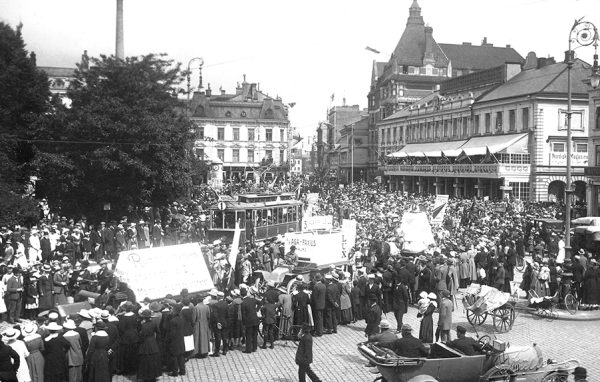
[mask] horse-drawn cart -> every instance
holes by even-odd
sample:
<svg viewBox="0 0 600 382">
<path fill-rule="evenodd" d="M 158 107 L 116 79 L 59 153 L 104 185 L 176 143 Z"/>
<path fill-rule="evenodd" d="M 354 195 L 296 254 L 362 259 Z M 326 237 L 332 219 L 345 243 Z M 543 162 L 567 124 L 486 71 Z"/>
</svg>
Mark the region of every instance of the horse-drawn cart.
<svg viewBox="0 0 600 382">
<path fill-rule="evenodd" d="M 492 316 L 494 329 L 499 332 L 506 332 L 512 329 L 515 319 L 514 301 L 511 300 L 509 293 L 502 292 L 492 287 L 473 283 L 467 289 L 463 298 L 463 304 L 466 311 L 467 319 L 472 325 L 482 325 L 486 320 L 488 316 Z"/>
</svg>

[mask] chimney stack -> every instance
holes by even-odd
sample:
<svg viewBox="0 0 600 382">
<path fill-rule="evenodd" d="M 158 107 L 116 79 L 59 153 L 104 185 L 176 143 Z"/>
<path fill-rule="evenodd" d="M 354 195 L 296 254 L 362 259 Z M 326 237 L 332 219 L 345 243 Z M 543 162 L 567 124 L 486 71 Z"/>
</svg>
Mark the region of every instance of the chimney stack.
<svg viewBox="0 0 600 382">
<path fill-rule="evenodd" d="M 117 4 L 116 27 L 116 50 L 115 55 L 117 59 L 124 60 L 124 44 L 123 21 L 123 0 L 117 0 Z"/>
</svg>

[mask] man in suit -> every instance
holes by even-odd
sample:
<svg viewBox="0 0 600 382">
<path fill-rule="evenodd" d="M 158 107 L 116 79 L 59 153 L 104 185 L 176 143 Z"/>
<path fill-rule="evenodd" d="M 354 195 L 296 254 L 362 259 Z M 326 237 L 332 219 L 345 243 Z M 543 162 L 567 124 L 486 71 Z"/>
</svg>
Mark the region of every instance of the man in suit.
<svg viewBox="0 0 600 382">
<path fill-rule="evenodd" d="M 315 333 L 315 337 L 319 337 L 323 335 L 323 313 L 325 308 L 326 302 L 326 286 L 323 282 L 321 274 L 320 273 L 316 275 L 316 280 L 311 297 L 311 303 L 314 317 Z"/>
<path fill-rule="evenodd" d="M 20 356 L 11 346 L 7 345 L 2 341 L 0 341 L 0 381 L 13 382 L 18 382 L 17 378 L 16 373 L 19 368 L 20 364 Z"/>
<path fill-rule="evenodd" d="M 482 347 L 480 343 L 474 339 L 466 336 L 466 328 L 460 325 L 456 326 L 457 339 L 449 342 L 448 341 L 447 345 L 460 351 L 466 355 L 471 356 L 479 354 L 482 354 Z"/>
<path fill-rule="evenodd" d="M 113 231 L 106 227 L 106 223 L 101 221 L 100 226 L 100 231 L 99 229 L 101 240 L 101 244 L 102 244 L 100 248 L 101 252 L 100 257 L 107 257 L 111 259 L 114 245 L 114 236 Z"/>
<path fill-rule="evenodd" d="M 13 324 L 19 319 L 21 313 L 23 286 L 23 280 L 20 268 L 15 268 L 13 275 L 6 280 L 7 300 L 7 305 L 8 323 Z"/>
<path fill-rule="evenodd" d="M 381 290 L 379 286 L 380 285 L 376 283 L 376 278 L 375 274 L 369 274 L 368 277 L 368 283 L 366 289 L 366 295 L 367 301 L 373 299 L 375 299 L 378 305 L 381 306 Z M 368 310 L 368 305 L 367 308 Z"/>
<path fill-rule="evenodd" d="M 369 337 L 370 336 L 379 333 L 379 326 L 381 319 L 382 312 L 381 308 L 377 303 L 376 299 L 370 296 L 369 301 L 370 306 L 365 319 L 366 321 L 365 336 Z"/>
<path fill-rule="evenodd" d="M 184 336 L 184 322 L 180 314 L 182 306 L 179 304 L 174 304 L 172 312 L 172 317 L 169 321 L 166 342 L 166 350 L 170 357 L 170 365 L 171 371 L 168 375 L 175 377 L 179 375 L 186 375 L 184 356 L 185 351 Z"/>
<path fill-rule="evenodd" d="M 439 316 L 438 327 L 436 333 L 436 338 L 441 337 L 441 342 L 446 342 L 450 341 L 450 331 L 452 324 L 452 317 L 453 303 L 450 299 L 450 292 L 444 289 L 441 293 L 441 301 L 439 309 Z"/>
<path fill-rule="evenodd" d="M 326 296 L 324 320 L 324 324 L 325 329 L 324 334 L 328 334 L 337 333 L 337 321 L 335 309 L 336 309 L 336 303 L 339 309 L 339 305 L 336 301 L 337 289 L 338 291 L 337 285 L 333 283 L 333 279 L 332 275 L 328 274 L 325 278 L 327 282 L 326 287 Z"/>
<path fill-rule="evenodd" d="M 412 358 L 427 357 L 428 352 L 421 340 L 412 336 L 412 327 L 404 323 L 401 329 L 402 338 L 399 339 L 391 343 L 382 343 L 378 345 L 390 348 L 392 350 L 398 355 L 402 357 Z"/>
<path fill-rule="evenodd" d="M 214 352 L 210 355 L 213 357 L 218 357 L 222 341 L 223 347 L 223 355 L 227 355 L 229 338 L 228 331 L 229 322 L 228 311 L 228 305 L 226 300 L 225 302 L 223 292 L 217 292 L 217 302 L 211 305 L 210 323 L 214 336 Z"/>
<path fill-rule="evenodd" d="M 242 324 L 245 328 L 245 345 L 246 347 L 243 353 L 248 353 L 255 352 L 258 347 L 258 333 L 259 319 L 257 313 L 259 302 L 251 296 L 248 295 L 248 290 L 244 288 L 240 290 L 240 294 L 243 300 L 240 307 L 242 316 Z"/>
<path fill-rule="evenodd" d="M 298 369 L 299 382 L 305 382 L 307 374 L 312 382 L 319 382 L 321 381 L 311 368 L 310 365 L 313 361 L 313 354 L 312 350 L 313 340 L 308 330 L 310 328 L 306 325 L 304 325 L 300 332 L 300 338 L 296 354 L 295 361 L 299 368 Z"/>
</svg>

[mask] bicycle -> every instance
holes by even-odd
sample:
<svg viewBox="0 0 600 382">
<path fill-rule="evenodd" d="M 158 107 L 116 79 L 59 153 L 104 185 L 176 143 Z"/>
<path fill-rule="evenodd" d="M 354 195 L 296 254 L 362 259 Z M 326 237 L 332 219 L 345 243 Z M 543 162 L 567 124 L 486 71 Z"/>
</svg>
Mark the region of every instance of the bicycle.
<svg viewBox="0 0 600 382">
<path fill-rule="evenodd" d="M 284 340 L 286 345 L 288 341 L 292 341 L 297 347 L 300 337 L 300 332 L 302 328 L 302 325 L 294 325 L 290 323 L 290 317 L 280 317 L 279 324 L 273 324 L 276 334 L 275 340 Z M 263 345 L 266 345 L 265 340 L 265 335 L 263 325 L 263 320 L 261 320 L 259 325 L 259 329 L 258 331 L 259 335 L 263 341 Z"/>
<path fill-rule="evenodd" d="M 562 278 L 558 280 L 558 288 L 557 292 L 559 300 L 564 304 L 564 306 L 569 313 L 573 315 L 578 311 L 579 305 L 578 295 L 577 290 L 574 285 L 574 281 L 571 279 L 572 275 L 571 273 L 563 273 L 562 275 L 565 279 L 563 282 Z"/>
</svg>

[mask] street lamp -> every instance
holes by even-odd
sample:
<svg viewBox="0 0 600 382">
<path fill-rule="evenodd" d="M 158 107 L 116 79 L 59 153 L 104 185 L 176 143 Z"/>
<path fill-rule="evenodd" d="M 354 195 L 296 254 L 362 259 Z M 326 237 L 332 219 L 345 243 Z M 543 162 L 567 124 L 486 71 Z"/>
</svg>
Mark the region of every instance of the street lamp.
<svg viewBox="0 0 600 382">
<path fill-rule="evenodd" d="M 597 86 L 600 82 L 600 74 L 598 70 L 597 53 L 598 39 L 599 41 L 598 31 L 594 24 L 581 18 L 574 22 L 569 34 L 568 50 L 565 53 L 565 62 L 567 66 L 568 81 L 567 82 L 568 92 L 567 115 L 567 146 L 566 171 L 565 208 L 565 258 L 571 258 L 571 235 L 570 231 L 571 221 L 571 200 L 573 191 L 571 187 L 571 155 L 572 145 L 571 127 L 572 105 L 571 74 L 572 67 L 575 59 L 575 53 L 573 49 L 580 47 L 593 45 L 595 49 L 594 56 L 594 62 L 590 82 L 593 87 Z M 572 48 L 574 44 L 576 48 Z"/>
<path fill-rule="evenodd" d="M 187 98 L 188 104 L 190 99 L 191 85 L 190 81 L 191 79 L 191 65 L 193 61 L 199 61 L 199 82 L 198 89 L 202 89 L 202 67 L 204 63 L 204 59 L 200 57 L 196 57 L 191 59 L 188 63 L 187 70 Z"/>
</svg>

